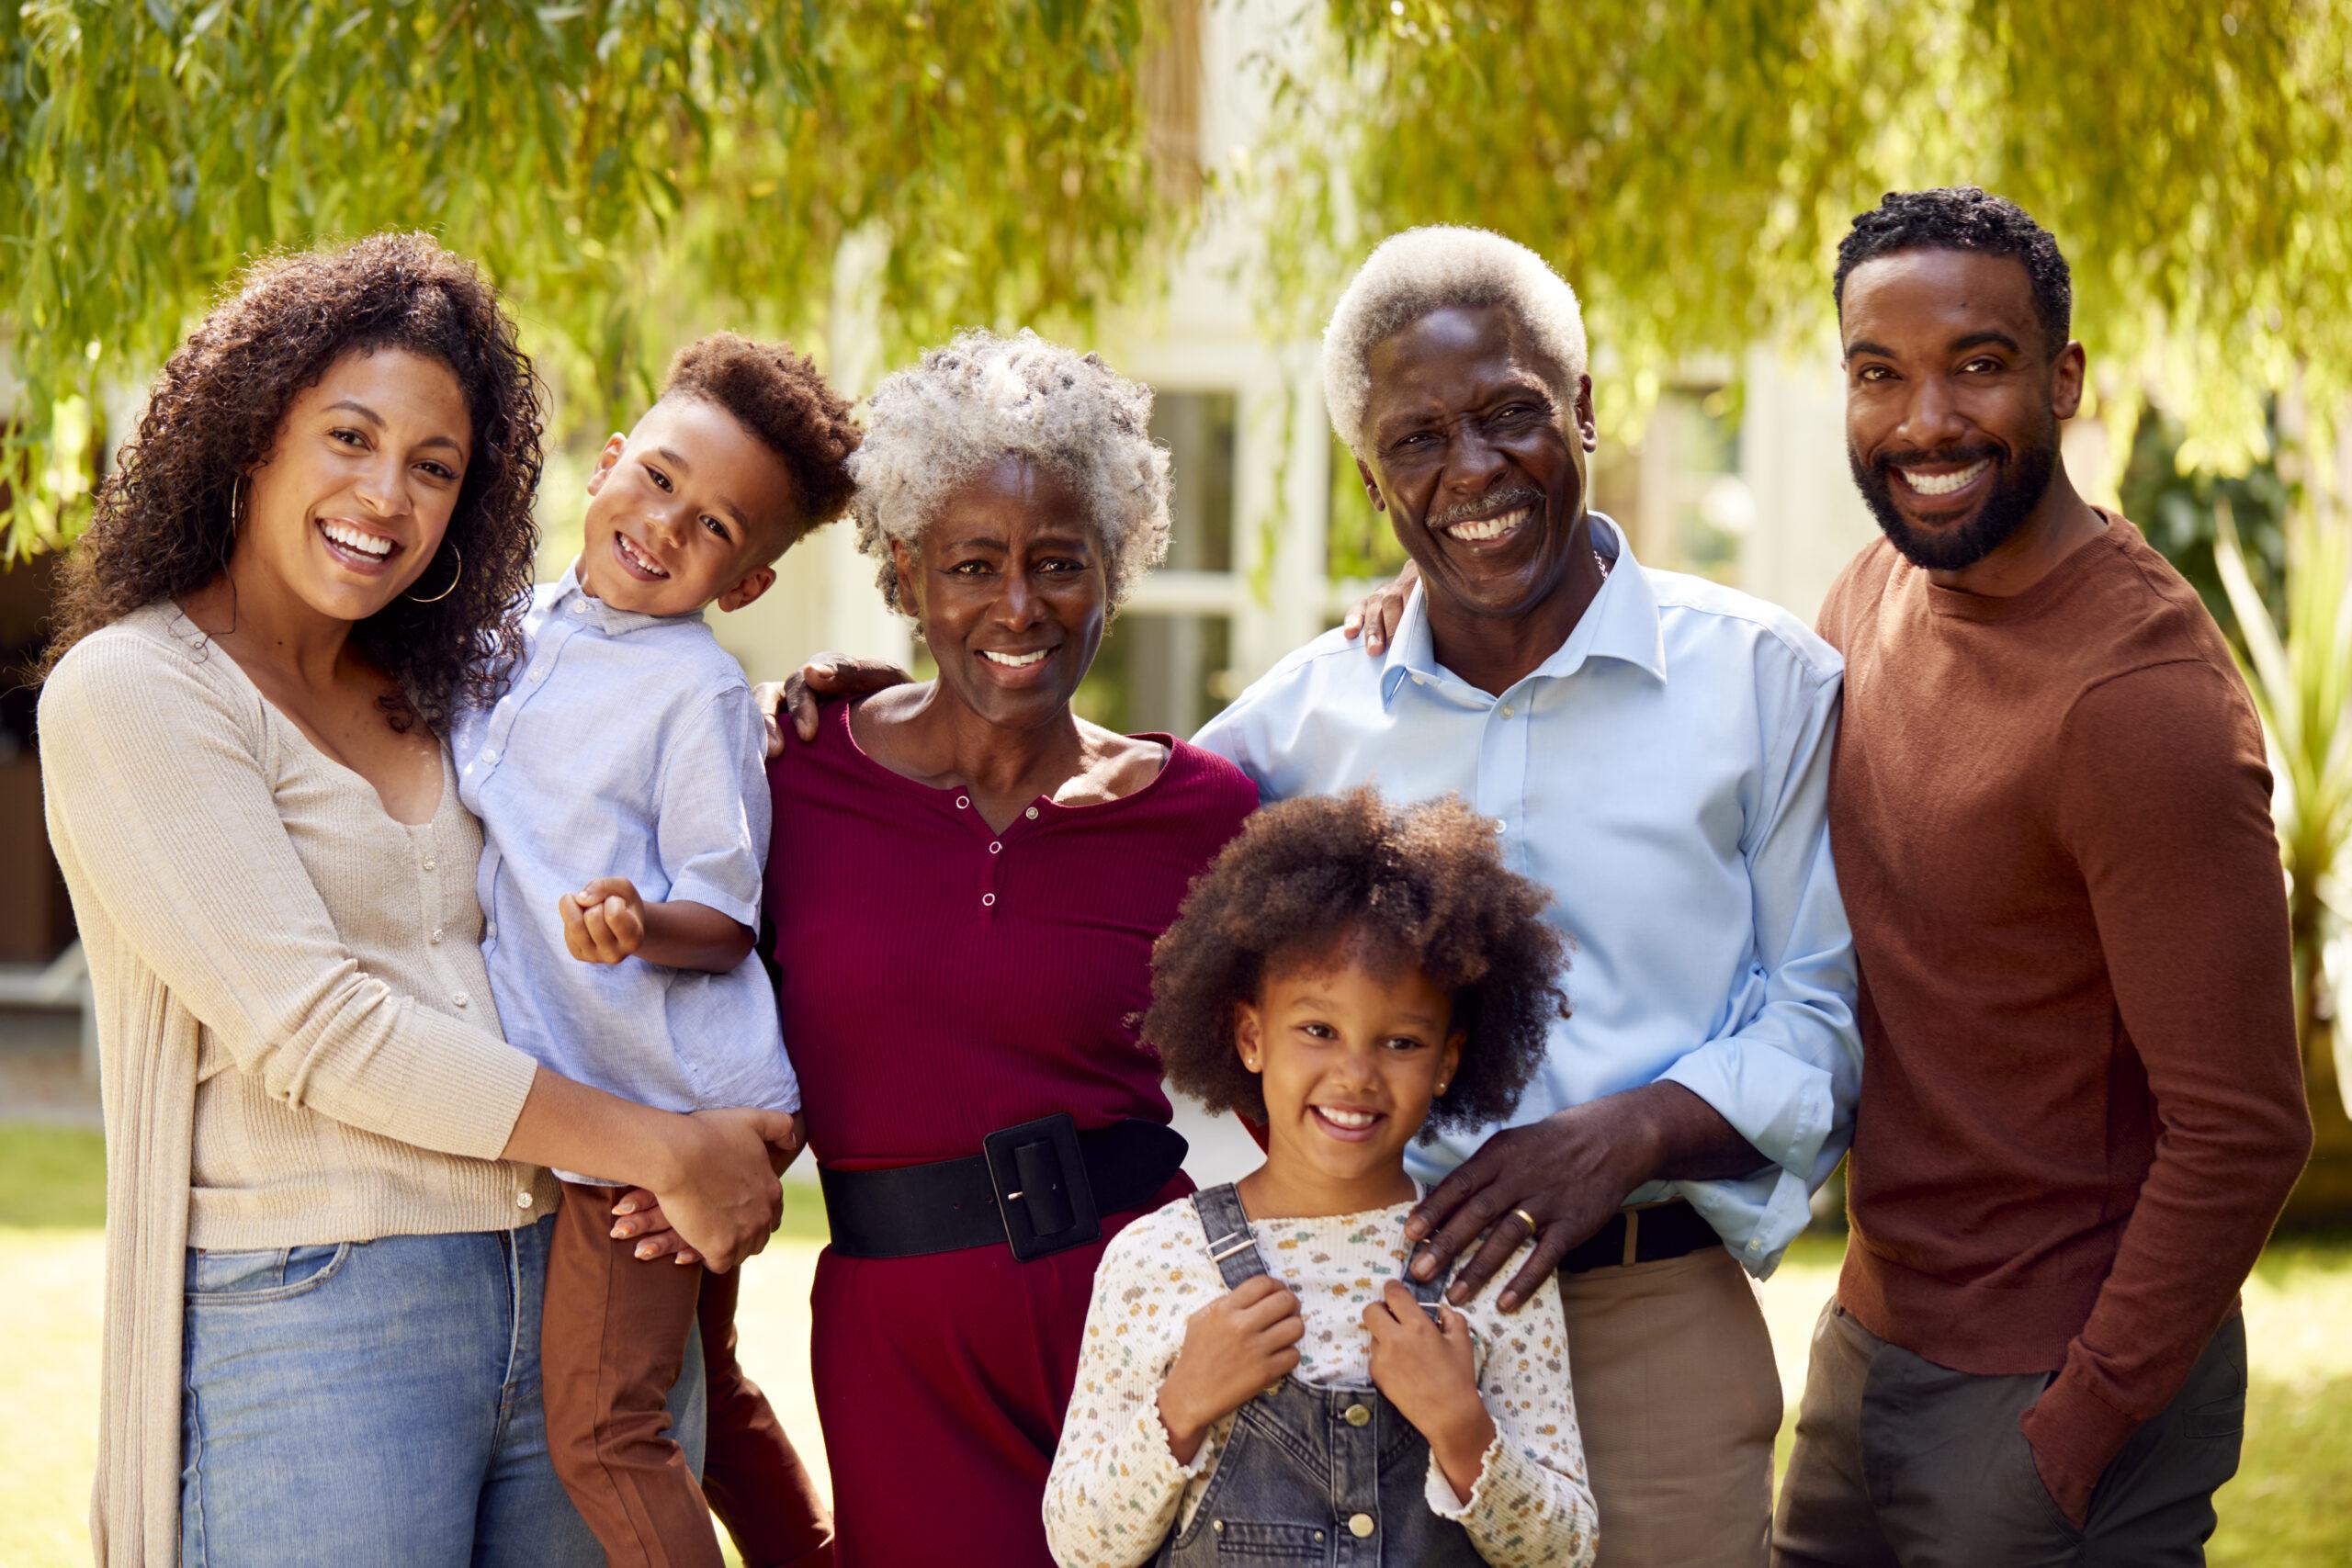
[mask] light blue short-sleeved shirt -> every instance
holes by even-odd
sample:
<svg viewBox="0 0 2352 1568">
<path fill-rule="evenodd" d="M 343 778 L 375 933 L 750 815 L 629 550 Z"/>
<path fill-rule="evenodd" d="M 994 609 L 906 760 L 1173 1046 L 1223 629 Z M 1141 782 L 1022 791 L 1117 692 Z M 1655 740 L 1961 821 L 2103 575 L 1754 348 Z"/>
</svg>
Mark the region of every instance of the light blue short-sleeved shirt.
<svg viewBox="0 0 2352 1568">
<path fill-rule="evenodd" d="M 1244 768 L 1268 802 L 1372 784 L 1399 802 L 1455 792 L 1495 824 L 1508 865 L 1553 892 L 1547 918 L 1574 942 L 1565 985 L 1574 1016 L 1554 1025 L 1548 1059 L 1507 1126 L 1657 1080 L 1679 1083 L 1714 1108 L 1769 1163 L 1746 1179 L 1645 1185 L 1629 1201 L 1686 1196 L 1753 1273 L 1767 1274 L 1809 1218 L 1808 1199 L 1846 1149 L 1860 1071 L 1852 943 L 1832 867 L 1826 822 L 1827 776 L 1840 694 L 1841 660 L 1826 644 L 1777 606 L 1703 580 L 1641 568 L 1611 521 L 1593 513 L 1595 544 L 1614 566 L 1562 647 L 1528 676 L 1499 695 L 1476 689 L 1437 662 L 1421 591 L 1416 588 L 1385 659 L 1332 631 L 1283 659 L 1195 738 Z M 1487 1126 L 1411 1146 L 1408 1168 L 1421 1180 L 1440 1179 L 1499 1129 Z"/>
<path fill-rule="evenodd" d="M 482 947 L 505 1037 L 561 1075 L 655 1108 L 678 1111 L 735 1106 L 798 1111 L 800 1092 L 781 1036 L 773 988 L 755 955 L 723 975 L 666 968 L 632 957 L 614 966 L 574 960 L 566 947 L 559 900 L 599 876 L 628 877 L 647 902 L 693 900 L 756 930 L 772 820 L 762 720 L 741 670 L 698 615 L 663 617 L 616 610 L 583 592 L 572 573 L 536 589 L 524 626 L 526 654 L 496 704 L 459 714 L 450 737 L 463 802 L 483 824 L 477 887 L 485 919 Z"/>
</svg>

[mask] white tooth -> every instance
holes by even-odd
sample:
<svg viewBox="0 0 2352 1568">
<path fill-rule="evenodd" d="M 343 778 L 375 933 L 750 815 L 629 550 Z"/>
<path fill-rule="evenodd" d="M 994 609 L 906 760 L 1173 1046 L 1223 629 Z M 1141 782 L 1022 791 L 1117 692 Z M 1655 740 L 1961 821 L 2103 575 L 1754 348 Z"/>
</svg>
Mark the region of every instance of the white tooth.
<svg viewBox="0 0 2352 1568">
<path fill-rule="evenodd" d="M 1928 475 L 1904 468 L 1905 478 L 1913 489 L 1922 494 L 1933 496 L 1952 493 L 1963 488 L 1980 475 L 1990 463 L 1988 459 L 1982 459 L 1963 469 L 1946 475 Z"/>
<path fill-rule="evenodd" d="M 1024 667 L 1042 660 L 1046 656 L 1046 650 L 1037 650 L 1030 653 L 1016 655 L 984 650 L 983 657 L 1004 665 L 1015 667 Z"/>
</svg>

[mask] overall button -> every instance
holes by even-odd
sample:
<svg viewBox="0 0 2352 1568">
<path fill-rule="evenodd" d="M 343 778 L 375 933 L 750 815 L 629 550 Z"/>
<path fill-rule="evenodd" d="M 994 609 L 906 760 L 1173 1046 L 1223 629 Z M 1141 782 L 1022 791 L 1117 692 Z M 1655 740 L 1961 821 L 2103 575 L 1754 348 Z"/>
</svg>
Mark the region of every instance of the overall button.
<svg viewBox="0 0 2352 1568">
<path fill-rule="evenodd" d="M 1375 1523 L 1370 1515 L 1363 1513 L 1358 1513 L 1349 1517 L 1348 1527 L 1351 1534 L 1359 1539 L 1368 1538 L 1374 1533 Z"/>
<path fill-rule="evenodd" d="M 1343 1418 L 1351 1427 L 1363 1427 L 1371 1421 L 1371 1413 L 1365 1405 L 1359 1403 L 1349 1405 L 1343 1413 Z"/>
<path fill-rule="evenodd" d="M 435 928 L 430 932 L 429 942 L 436 945 L 442 942 L 444 933 L 442 928 Z"/>
</svg>

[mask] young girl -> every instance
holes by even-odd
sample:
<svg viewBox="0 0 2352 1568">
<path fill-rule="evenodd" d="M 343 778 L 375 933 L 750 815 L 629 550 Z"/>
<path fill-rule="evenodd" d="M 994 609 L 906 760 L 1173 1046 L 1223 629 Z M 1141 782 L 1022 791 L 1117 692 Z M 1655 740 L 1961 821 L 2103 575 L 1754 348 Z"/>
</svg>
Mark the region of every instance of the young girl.
<svg viewBox="0 0 2352 1568">
<path fill-rule="evenodd" d="M 1597 1529 L 1573 1408 L 1560 1300 L 1551 1280 L 1510 1315 L 1492 1302 L 1509 1269 L 1460 1312 L 1442 1303 L 1442 1281 L 1408 1282 L 1404 1223 L 1419 1195 L 1401 1157 L 1426 1125 L 1484 1125 L 1507 1118 L 1544 1052 L 1548 1020 L 1562 1013 L 1560 940 L 1536 917 L 1546 895 L 1503 867 L 1490 826 L 1453 798 L 1393 810 L 1368 788 L 1340 797 L 1299 799 L 1259 813 L 1194 887 L 1154 954 L 1154 1001 L 1142 1027 L 1175 1088 L 1265 1123 L 1267 1161 L 1249 1178 L 1154 1211 L 1115 1237 L 1098 1269 L 1075 1387 L 1044 1501 L 1048 1538 L 1061 1568 L 1186 1567 L 1241 1557 L 1367 1564 L 1587 1565 Z"/>
</svg>

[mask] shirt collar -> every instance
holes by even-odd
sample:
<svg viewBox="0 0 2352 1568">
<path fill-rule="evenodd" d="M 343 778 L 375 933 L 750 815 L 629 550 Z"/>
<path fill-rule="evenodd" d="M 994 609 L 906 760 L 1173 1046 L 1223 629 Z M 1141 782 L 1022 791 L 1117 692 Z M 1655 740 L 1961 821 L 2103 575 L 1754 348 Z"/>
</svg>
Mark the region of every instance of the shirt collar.
<svg viewBox="0 0 2352 1568">
<path fill-rule="evenodd" d="M 1667 679 L 1666 662 L 1657 598 L 1621 527 L 1602 513 L 1589 513 L 1595 548 L 1611 564 L 1592 602 L 1564 641 L 1527 679 L 1568 677 L 1593 658 L 1613 659 L 1643 669 L 1660 681 Z M 1459 679 L 1437 662 L 1426 609 L 1424 587 L 1417 582 L 1402 614 L 1382 669 L 1381 692 L 1384 706 L 1391 703 L 1399 686 L 1412 677 L 1459 684 Z"/>
<path fill-rule="evenodd" d="M 663 615 L 616 609 L 584 591 L 579 577 L 579 564 L 576 558 L 554 586 L 548 602 L 550 610 L 559 611 L 594 626 L 607 636 L 617 637 L 652 626 L 705 619 L 704 609 L 673 615 Z M 572 612 L 568 602 L 575 602 L 587 607 L 585 614 Z"/>
</svg>

